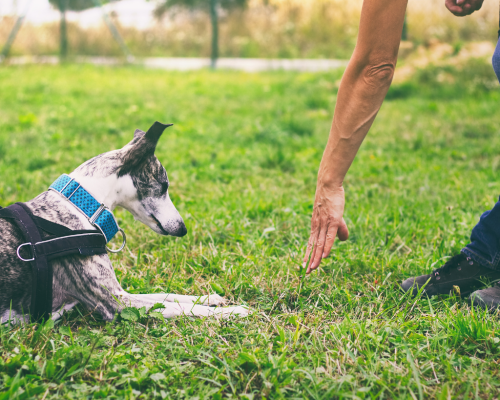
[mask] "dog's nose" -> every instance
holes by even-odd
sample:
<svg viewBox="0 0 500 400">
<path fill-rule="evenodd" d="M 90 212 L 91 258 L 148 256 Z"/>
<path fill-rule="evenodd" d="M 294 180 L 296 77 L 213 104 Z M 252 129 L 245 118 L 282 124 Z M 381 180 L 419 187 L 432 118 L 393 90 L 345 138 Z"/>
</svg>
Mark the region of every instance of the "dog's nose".
<svg viewBox="0 0 500 400">
<path fill-rule="evenodd" d="M 182 223 L 179 223 L 176 229 L 172 232 L 171 233 L 172 236 L 178 237 L 182 237 L 186 235 L 187 233 L 187 229 L 183 221 Z"/>
</svg>

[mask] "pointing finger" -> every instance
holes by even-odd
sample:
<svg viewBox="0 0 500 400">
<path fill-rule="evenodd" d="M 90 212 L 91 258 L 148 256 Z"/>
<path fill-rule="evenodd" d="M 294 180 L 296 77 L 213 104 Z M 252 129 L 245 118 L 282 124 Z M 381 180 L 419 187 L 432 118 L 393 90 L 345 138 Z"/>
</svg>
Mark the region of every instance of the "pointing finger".
<svg viewBox="0 0 500 400">
<path fill-rule="evenodd" d="M 304 256 L 302 267 L 305 268 L 310 259 L 310 256 L 312 259 L 312 255 L 314 248 L 315 250 L 315 246 L 314 246 L 317 241 L 319 230 L 315 227 L 311 229 L 310 237 L 307 245 L 305 257 Z"/>
<path fill-rule="evenodd" d="M 322 254 L 322 258 L 324 258 L 328 257 L 331 251 L 331 249 L 334 243 L 337 232 L 337 227 L 332 225 L 331 224 L 328 228 L 327 234 L 326 235 L 326 239 L 324 247 Z"/>
<path fill-rule="evenodd" d="M 315 248 L 311 257 L 311 261 L 308 268 L 307 273 L 309 273 L 313 270 L 317 268 L 321 262 L 322 258 L 323 251 L 326 239 L 327 229 L 327 225 L 324 223 L 318 236 Z"/>
</svg>

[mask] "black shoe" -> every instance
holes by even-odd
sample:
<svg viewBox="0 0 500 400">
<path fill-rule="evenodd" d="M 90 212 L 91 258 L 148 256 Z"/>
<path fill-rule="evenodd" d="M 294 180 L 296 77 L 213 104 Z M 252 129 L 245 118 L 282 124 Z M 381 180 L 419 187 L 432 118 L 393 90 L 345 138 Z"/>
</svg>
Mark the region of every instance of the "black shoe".
<svg viewBox="0 0 500 400">
<path fill-rule="evenodd" d="M 484 309 L 488 309 L 490 311 L 494 311 L 500 307 L 500 286 L 497 284 L 493 286 L 486 289 L 476 291 L 472 293 L 471 298 L 474 306 L 480 307 Z"/>
<path fill-rule="evenodd" d="M 402 289 L 406 292 L 412 289 L 412 296 L 417 295 L 419 289 L 429 281 L 423 290 L 423 294 L 430 296 L 441 294 L 448 294 L 453 290 L 453 286 L 459 286 L 461 295 L 470 293 L 475 286 L 484 286 L 480 279 L 495 280 L 500 279 L 500 271 L 496 271 L 482 266 L 461 253 L 449 259 L 442 267 L 435 270 L 430 274 L 408 279 L 401 284 Z"/>
</svg>

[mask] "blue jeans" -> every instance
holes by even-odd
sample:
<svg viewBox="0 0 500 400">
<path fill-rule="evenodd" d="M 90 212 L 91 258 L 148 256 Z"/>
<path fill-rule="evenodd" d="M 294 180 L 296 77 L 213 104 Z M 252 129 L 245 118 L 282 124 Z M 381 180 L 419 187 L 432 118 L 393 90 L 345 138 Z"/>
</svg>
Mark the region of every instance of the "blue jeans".
<svg viewBox="0 0 500 400">
<path fill-rule="evenodd" d="M 492 210 L 484 212 L 481 216 L 478 224 L 473 228 L 471 236 L 470 243 L 461 252 L 483 266 L 493 269 L 500 269 L 500 197 L 499 200 L 495 205 Z"/>
<path fill-rule="evenodd" d="M 497 45 L 492 58 L 492 62 L 493 68 L 499 81 L 500 81 L 500 37 L 499 40 L 497 43 Z"/>
<path fill-rule="evenodd" d="M 461 252 L 483 266 L 493 269 L 500 269 L 500 197 L 499 200 L 495 205 L 492 210 L 486 212 L 481 215 L 479 223 L 473 228 L 471 236 L 470 243 Z M 500 82 L 500 40 L 499 38 L 492 60 L 493 68 Z"/>
</svg>

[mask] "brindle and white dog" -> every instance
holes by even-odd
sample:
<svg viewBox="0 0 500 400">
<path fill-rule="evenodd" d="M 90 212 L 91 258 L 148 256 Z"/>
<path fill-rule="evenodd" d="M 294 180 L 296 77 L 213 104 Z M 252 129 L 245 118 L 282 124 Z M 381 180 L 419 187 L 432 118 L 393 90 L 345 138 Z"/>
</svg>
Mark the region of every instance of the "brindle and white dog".
<svg viewBox="0 0 500 400">
<path fill-rule="evenodd" d="M 188 232 L 182 218 L 170 199 L 168 192 L 169 183 L 165 169 L 154 154 L 158 138 L 136 129 L 133 140 L 121 149 L 99 155 L 81 165 L 70 175 L 100 202 L 112 210 L 117 206 L 125 208 L 137 219 L 160 235 L 183 236 Z M 52 319 L 58 319 L 64 310 L 69 310 L 79 302 L 89 309 L 100 313 L 105 320 L 112 320 L 117 312 L 127 306 L 150 308 L 157 303 L 163 303 L 162 313 L 165 318 L 181 315 L 212 316 L 248 315 L 246 307 L 209 307 L 225 305 L 225 299 L 215 294 L 200 297 L 170 294 L 130 294 L 123 290 L 116 278 L 111 261 L 107 255 L 73 256 L 53 260 L 53 284 Z M 33 281 L 30 263 L 21 261 L 16 254 L 16 249 L 24 241 L 21 233 L 11 220 L 0 219 L 0 323 L 28 321 Z M 72 229 L 95 229 L 83 214 L 56 192 L 46 191 L 26 204 L 34 214 Z"/>
</svg>

